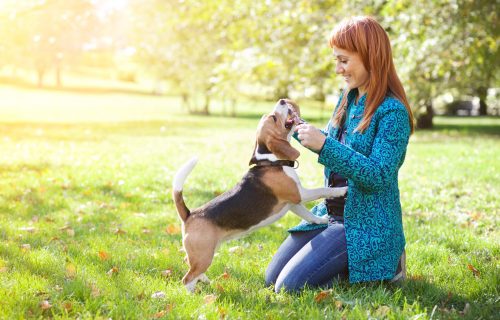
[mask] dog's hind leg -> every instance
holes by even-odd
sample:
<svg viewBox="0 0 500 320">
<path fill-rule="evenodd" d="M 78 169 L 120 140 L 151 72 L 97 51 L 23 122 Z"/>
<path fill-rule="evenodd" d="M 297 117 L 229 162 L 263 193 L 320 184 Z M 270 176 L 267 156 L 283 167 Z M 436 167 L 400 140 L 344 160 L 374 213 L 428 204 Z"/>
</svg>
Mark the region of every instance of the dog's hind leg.
<svg viewBox="0 0 500 320">
<path fill-rule="evenodd" d="M 204 274 L 212 262 L 216 246 L 216 241 L 209 241 L 216 238 L 210 237 L 210 233 L 207 229 L 203 234 L 198 233 L 192 234 L 186 234 L 184 241 L 184 247 L 186 251 L 188 259 L 188 263 L 190 268 L 184 277 L 182 281 L 188 291 L 194 292 L 196 285 L 198 281 L 209 282 L 208 277 Z"/>
</svg>

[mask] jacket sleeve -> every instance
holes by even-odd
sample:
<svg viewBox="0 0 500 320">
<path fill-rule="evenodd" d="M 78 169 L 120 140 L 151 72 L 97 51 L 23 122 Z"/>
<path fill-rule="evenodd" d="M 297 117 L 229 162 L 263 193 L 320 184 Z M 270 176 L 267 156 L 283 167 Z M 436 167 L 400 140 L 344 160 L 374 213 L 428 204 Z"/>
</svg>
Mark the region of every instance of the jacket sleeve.
<svg viewBox="0 0 500 320">
<path fill-rule="evenodd" d="M 404 157 L 410 134 L 410 128 L 407 110 L 403 107 L 390 109 L 381 114 L 373 144 L 371 154 L 366 156 L 358 152 L 347 146 L 343 145 L 331 137 L 327 138 L 319 154 L 318 162 L 328 167 L 333 171 L 341 174 L 369 192 L 374 192 L 382 190 L 390 179 L 396 175 Z M 374 116 L 371 121 L 376 121 Z"/>
</svg>

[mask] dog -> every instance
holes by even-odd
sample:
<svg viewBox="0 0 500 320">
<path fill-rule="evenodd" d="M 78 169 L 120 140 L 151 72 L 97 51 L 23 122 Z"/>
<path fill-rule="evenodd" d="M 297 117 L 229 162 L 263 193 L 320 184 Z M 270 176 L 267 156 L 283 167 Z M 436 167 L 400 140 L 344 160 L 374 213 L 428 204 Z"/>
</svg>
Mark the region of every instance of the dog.
<svg viewBox="0 0 500 320">
<path fill-rule="evenodd" d="M 181 280 L 189 292 L 194 292 L 197 282 L 210 282 L 205 273 L 211 264 L 216 250 L 222 242 L 240 237 L 257 229 L 275 222 L 290 210 L 307 221 L 317 224 L 328 223 L 328 217 L 315 217 L 302 203 L 322 198 L 340 197 L 345 195 L 347 188 L 328 188 L 306 189 L 302 187 L 294 167 L 300 152 L 291 146 L 290 141 L 296 125 L 300 122 L 300 110 L 297 104 L 287 99 L 280 99 L 276 104 L 273 112 L 262 117 L 258 126 L 254 151 L 249 164 L 253 165 L 235 187 L 213 199 L 204 205 L 192 211 L 187 208 L 182 195 L 183 185 L 187 177 L 197 163 L 196 157 L 189 161 L 176 173 L 173 184 L 173 199 L 182 224 L 182 234 L 183 246 L 186 253 L 189 270 Z"/>
</svg>

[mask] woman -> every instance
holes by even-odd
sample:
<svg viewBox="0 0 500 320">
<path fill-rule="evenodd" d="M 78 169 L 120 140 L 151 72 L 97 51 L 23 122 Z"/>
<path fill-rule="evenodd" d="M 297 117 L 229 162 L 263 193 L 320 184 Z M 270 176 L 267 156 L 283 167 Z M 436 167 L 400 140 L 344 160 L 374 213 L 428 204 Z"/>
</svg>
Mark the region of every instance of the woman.
<svg viewBox="0 0 500 320">
<path fill-rule="evenodd" d="M 296 291 L 306 286 L 323 286 L 331 284 L 333 280 L 348 277 L 350 282 L 385 280 L 395 281 L 405 277 L 405 241 L 402 224 L 402 216 L 398 185 L 398 171 L 404 160 L 409 137 L 413 130 L 413 116 L 402 85 L 397 75 L 392 58 L 390 42 L 386 33 L 377 21 L 370 17 L 356 17 L 342 21 L 334 30 L 329 43 L 337 63 L 335 73 L 343 76 L 346 86 L 326 130 L 321 131 L 306 123 L 298 126 L 295 137 L 306 147 L 318 154 L 318 162 L 324 165 L 325 183 L 330 186 L 348 186 L 347 198 L 328 199 L 313 208 L 312 212 L 318 216 L 329 215 L 330 221 L 329 225 L 313 225 L 303 221 L 297 226 L 289 230 L 291 234 L 278 249 L 266 272 L 266 285 L 274 284 L 276 293 L 283 288 L 288 291 Z"/>
</svg>

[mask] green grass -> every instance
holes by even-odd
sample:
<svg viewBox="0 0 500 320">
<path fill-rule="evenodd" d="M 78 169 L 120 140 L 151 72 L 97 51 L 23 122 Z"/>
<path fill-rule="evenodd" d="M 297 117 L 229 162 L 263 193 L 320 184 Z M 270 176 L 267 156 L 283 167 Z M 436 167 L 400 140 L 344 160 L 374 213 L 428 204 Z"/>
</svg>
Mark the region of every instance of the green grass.
<svg viewBox="0 0 500 320">
<path fill-rule="evenodd" d="M 91 94 L 22 90 L 0 87 L 4 100 L 0 106 L 0 300 L 0 319 L 44 318 L 63 319 L 146 319 L 150 318 L 253 319 L 385 318 L 390 319 L 494 319 L 499 313 L 499 283 L 500 133 L 500 118 L 436 118 L 436 130 L 417 132 L 411 139 L 406 161 L 400 173 L 400 185 L 407 245 L 409 280 L 402 285 L 341 283 L 324 293 L 324 300 L 316 301 L 321 289 L 308 289 L 299 295 L 277 294 L 264 286 L 264 271 L 273 254 L 287 235 L 286 229 L 300 221 L 293 213 L 243 239 L 222 245 L 207 274 L 214 281 L 209 285 L 200 285 L 196 295 L 187 294 L 180 281 L 187 268 L 183 260 L 178 220 L 170 195 L 172 178 L 177 168 L 194 155 L 199 155 L 200 162 L 186 182 L 185 197 L 189 207 L 193 209 L 232 187 L 246 171 L 254 142 L 255 129 L 260 115 L 272 109 L 272 103 L 246 102 L 241 108 L 242 118 L 189 116 L 180 109 L 178 98 L 119 94 Z M 322 185 L 321 167 L 311 153 L 301 149 L 299 174 L 304 185 L 310 187 Z M 303 104 L 303 115 L 320 126 L 320 112 Z M 151 296 L 159 290 L 166 296 L 157 300 Z"/>
</svg>

